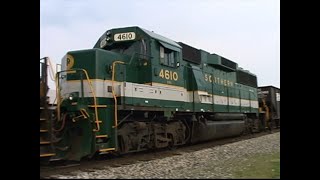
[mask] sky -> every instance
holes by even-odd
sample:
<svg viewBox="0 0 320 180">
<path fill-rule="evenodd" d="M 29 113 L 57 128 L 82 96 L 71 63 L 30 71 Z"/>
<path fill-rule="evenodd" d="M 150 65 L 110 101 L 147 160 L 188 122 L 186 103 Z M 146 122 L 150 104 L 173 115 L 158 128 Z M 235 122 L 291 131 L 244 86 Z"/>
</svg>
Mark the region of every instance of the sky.
<svg viewBox="0 0 320 180">
<path fill-rule="evenodd" d="M 255 74 L 258 80 L 258 86 L 264 86 L 271 85 L 280 88 L 280 0 L 112 0 L 40 0 L 40 58 L 48 56 L 54 64 L 60 64 L 62 58 L 67 52 L 72 50 L 91 49 L 100 37 L 106 30 L 114 28 L 133 26 L 138 26 L 156 33 L 178 42 L 183 42 L 196 48 L 220 55 L 235 62 L 241 67 Z M 54 83 L 50 82 L 49 87 L 54 89 Z"/>
</svg>

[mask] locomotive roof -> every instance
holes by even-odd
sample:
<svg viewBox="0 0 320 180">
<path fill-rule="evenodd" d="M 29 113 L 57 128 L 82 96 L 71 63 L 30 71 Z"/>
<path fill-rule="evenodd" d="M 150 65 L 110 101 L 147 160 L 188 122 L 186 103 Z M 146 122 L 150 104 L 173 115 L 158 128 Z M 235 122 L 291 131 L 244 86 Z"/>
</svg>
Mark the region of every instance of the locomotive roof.
<svg viewBox="0 0 320 180">
<path fill-rule="evenodd" d="M 153 38 L 158 40 L 169 44 L 179 48 L 182 48 L 179 44 L 172 40 L 160 35 L 145 29 L 139 27 L 140 29 Z"/>
<path fill-rule="evenodd" d="M 237 71 L 241 71 L 248 74 L 255 76 L 257 75 L 253 73 L 248 70 L 241 68 L 243 67 L 239 67 L 238 66 Z"/>
<path fill-rule="evenodd" d="M 271 88 L 276 89 L 280 90 L 281 89 L 272 85 L 268 85 L 266 86 L 260 86 L 257 88 L 266 89 L 271 89 L 269 88 L 273 89 Z"/>
</svg>

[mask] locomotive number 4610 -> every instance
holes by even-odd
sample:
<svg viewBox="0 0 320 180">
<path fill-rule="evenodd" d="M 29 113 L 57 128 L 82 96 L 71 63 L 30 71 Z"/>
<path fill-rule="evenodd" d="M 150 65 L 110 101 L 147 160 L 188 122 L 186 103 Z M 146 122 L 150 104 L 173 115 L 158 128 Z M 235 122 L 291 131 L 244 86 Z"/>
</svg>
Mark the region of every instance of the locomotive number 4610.
<svg viewBox="0 0 320 180">
<path fill-rule="evenodd" d="M 163 78 L 164 79 L 177 81 L 178 80 L 178 76 L 177 72 L 166 70 L 161 69 L 159 73 L 159 77 Z"/>
<path fill-rule="evenodd" d="M 134 40 L 136 35 L 135 36 L 135 32 L 128 32 L 124 33 L 120 33 L 114 34 L 114 41 L 123 41 L 130 40 Z"/>
</svg>

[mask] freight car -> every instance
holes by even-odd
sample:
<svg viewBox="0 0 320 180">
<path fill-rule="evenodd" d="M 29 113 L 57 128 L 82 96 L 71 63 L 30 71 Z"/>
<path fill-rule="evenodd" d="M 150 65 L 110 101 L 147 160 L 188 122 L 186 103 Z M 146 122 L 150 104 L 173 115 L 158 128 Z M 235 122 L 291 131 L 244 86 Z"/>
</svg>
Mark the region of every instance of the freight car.
<svg viewBox="0 0 320 180">
<path fill-rule="evenodd" d="M 175 41 L 139 27 L 126 27 L 108 30 L 100 37 L 92 49 L 69 51 L 62 60 L 62 70 L 56 74 L 57 96 L 57 113 L 53 121 L 53 131 L 52 144 L 55 158 L 70 160 L 79 160 L 84 157 L 90 158 L 96 154 L 105 153 L 126 153 L 158 148 L 172 147 L 220 138 L 240 135 L 257 129 L 258 113 L 257 76 L 237 66 L 238 64 L 224 57 L 198 49 L 184 43 Z M 43 150 L 40 154 L 47 154 Z"/>
<path fill-rule="evenodd" d="M 260 114 L 259 112 L 260 119 L 261 119 L 265 122 L 266 126 L 265 127 L 271 130 L 271 129 L 280 127 L 280 89 L 276 87 L 272 86 L 260 86 L 262 87 L 258 87 L 258 91 L 259 109 Z"/>
</svg>

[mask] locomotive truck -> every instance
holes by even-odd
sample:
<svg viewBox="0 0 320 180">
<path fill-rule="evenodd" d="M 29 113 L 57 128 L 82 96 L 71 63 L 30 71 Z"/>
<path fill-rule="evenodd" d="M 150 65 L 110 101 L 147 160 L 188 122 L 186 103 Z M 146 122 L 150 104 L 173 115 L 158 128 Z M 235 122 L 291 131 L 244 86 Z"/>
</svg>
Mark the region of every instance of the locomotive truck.
<svg viewBox="0 0 320 180">
<path fill-rule="evenodd" d="M 63 58 L 61 63 L 62 69 L 56 75 L 57 106 L 55 115 L 48 117 L 44 124 L 40 128 L 40 157 L 52 157 L 69 160 L 79 160 L 84 157 L 90 158 L 97 154 L 106 153 L 116 153 L 120 154 L 160 148 L 172 148 L 180 145 L 189 144 L 221 138 L 235 136 L 251 132 L 259 127 L 255 125 L 259 122 L 258 111 L 257 76 L 239 67 L 237 63 L 219 55 L 201 50 L 181 42 L 177 42 L 148 30 L 135 26 L 107 30 L 98 40 L 92 49 L 69 51 Z"/>
</svg>

